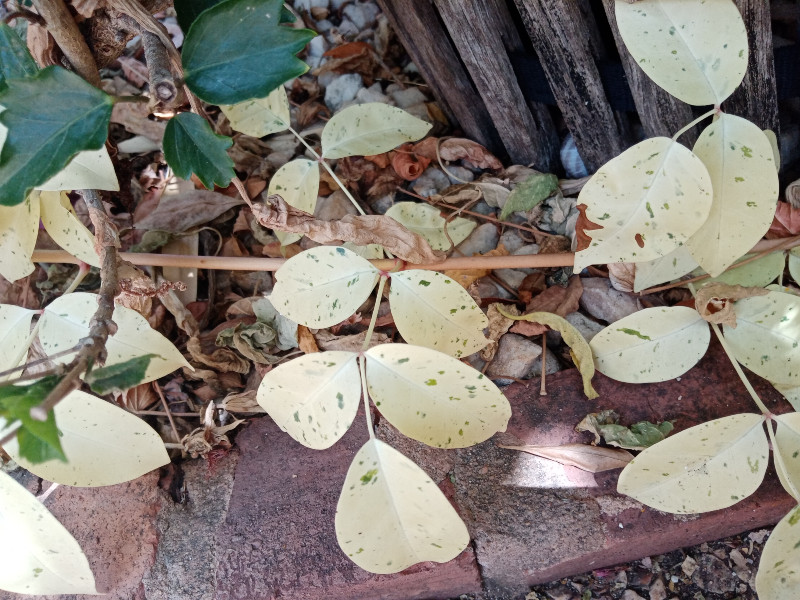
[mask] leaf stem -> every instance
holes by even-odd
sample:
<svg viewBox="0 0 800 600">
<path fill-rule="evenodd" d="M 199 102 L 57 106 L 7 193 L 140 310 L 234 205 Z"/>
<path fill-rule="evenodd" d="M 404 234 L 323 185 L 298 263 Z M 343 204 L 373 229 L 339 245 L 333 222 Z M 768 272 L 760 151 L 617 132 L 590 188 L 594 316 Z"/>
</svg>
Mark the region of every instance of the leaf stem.
<svg viewBox="0 0 800 600">
<path fill-rule="evenodd" d="M 773 454 L 773 458 L 775 462 L 776 469 L 780 474 L 781 470 L 787 476 L 779 478 L 785 489 L 796 501 L 800 502 L 800 493 L 788 475 L 788 471 L 784 462 L 783 457 L 779 451 L 772 425 L 772 419 L 766 419 L 766 423 L 767 430 L 772 447 Z"/>
<path fill-rule="evenodd" d="M 723 336 L 717 324 L 709 323 L 716 335 L 742 382 L 756 404 L 764 415 L 768 415 L 772 413 L 764 404 L 747 378 L 738 362 L 734 356 L 732 351 Z"/>
<path fill-rule="evenodd" d="M 17 432 L 22 426 L 22 422 L 16 419 L 9 427 L 9 429 L 6 433 L 0 440 L 0 448 L 2 447 L 13 439 L 17 433 Z"/>
<path fill-rule="evenodd" d="M 366 370 L 365 366 L 366 362 L 366 357 L 362 352 L 359 358 L 359 367 L 361 379 L 363 400 L 368 432 L 371 440 L 375 438 L 374 430 L 369 402 L 369 397 L 366 376 Z"/>
<path fill-rule="evenodd" d="M 677 141 L 678 138 L 690 129 L 703 120 L 717 113 L 719 109 L 715 106 L 714 108 L 695 119 L 685 126 L 678 131 L 672 138 L 673 141 Z"/>
<path fill-rule="evenodd" d="M 379 311 L 383 290 L 388 277 L 385 275 L 381 275 L 377 290 L 376 298 L 370 322 L 361 351 L 364 352 L 369 348 L 369 343 L 373 334 Z"/>
</svg>

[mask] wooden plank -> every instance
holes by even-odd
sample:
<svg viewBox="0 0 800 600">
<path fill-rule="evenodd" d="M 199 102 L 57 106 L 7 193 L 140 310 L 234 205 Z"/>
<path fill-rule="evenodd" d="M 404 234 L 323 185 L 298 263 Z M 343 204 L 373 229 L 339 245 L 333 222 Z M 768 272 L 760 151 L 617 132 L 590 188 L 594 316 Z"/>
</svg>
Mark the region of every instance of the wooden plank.
<svg viewBox="0 0 800 600">
<path fill-rule="evenodd" d="M 498 154 L 503 154 L 503 146 L 482 99 L 475 89 L 440 21 L 437 12 L 428 0 L 376 0 L 391 24 L 448 118 L 461 125 L 466 135 Z"/>
<path fill-rule="evenodd" d="M 514 0 L 544 69 L 557 103 L 574 138 L 579 151 L 588 169 L 592 172 L 625 149 L 624 139 L 616 123 L 601 83 L 600 77 L 588 46 L 587 33 L 582 27 L 584 22 L 578 0 Z"/>
<path fill-rule="evenodd" d="M 770 5 L 768 0 L 734 0 L 745 22 L 748 34 L 749 56 L 748 68 L 743 81 L 730 98 L 723 103 L 723 110 L 750 120 L 763 129 L 772 129 L 778 136 L 779 130 L 777 92 L 773 50 Z"/>
<path fill-rule="evenodd" d="M 477 89 L 512 160 L 517 163 L 534 165 L 538 170 L 551 171 L 557 165 L 558 145 L 548 111 L 543 107 L 534 107 L 535 115 L 529 108 L 520 88 L 507 53 L 509 48 L 521 48 L 521 42 L 513 27 L 513 23 L 504 2 L 492 0 L 476 2 L 465 2 L 461 0 L 433 0 L 467 69 L 472 77 Z"/>
<path fill-rule="evenodd" d="M 647 137 L 665 136 L 670 137 L 693 119 L 692 108 L 665 91 L 651 80 L 638 65 L 625 46 L 619 31 L 615 16 L 615 0 L 604 0 L 604 6 L 614 37 L 641 122 Z M 681 142 L 691 147 L 696 140 L 698 134 L 696 126 L 681 137 Z"/>
</svg>

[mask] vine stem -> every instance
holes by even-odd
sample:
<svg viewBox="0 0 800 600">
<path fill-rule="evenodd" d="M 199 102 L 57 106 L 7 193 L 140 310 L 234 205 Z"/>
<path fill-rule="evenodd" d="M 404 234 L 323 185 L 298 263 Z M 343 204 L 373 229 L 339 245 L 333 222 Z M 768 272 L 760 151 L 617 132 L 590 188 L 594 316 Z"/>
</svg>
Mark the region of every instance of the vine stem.
<svg viewBox="0 0 800 600">
<path fill-rule="evenodd" d="M 368 389 L 366 377 L 366 371 L 365 367 L 366 361 L 366 357 L 362 351 L 359 357 L 359 367 L 361 379 L 363 401 L 368 432 L 371 440 L 375 440 L 375 434 L 370 410 Z"/>
<path fill-rule="evenodd" d="M 781 454 L 777 448 L 777 443 L 774 431 L 772 425 L 772 419 L 766 419 L 766 425 L 773 452 L 773 457 L 776 464 L 776 469 L 780 474 L 781 470 L 787 474 L 787 470 Z M 791 477 L 786 477 L 780 478 L 784 487 L 788 487 L 787 492 L 791 494 L 796 501 L 800 502 L 800 493 L 792 481 Z"/>
<path fill-rule="evenodd" d="M 330 167 L 325 159 L 310 145 L 309 145 L 299 133 L 291 127 L 287 129 L 302 143 L 315 159 L 329 174 L 334 180 L 342 191 L 362 216 L 367 215 L 361 207 L 343 183 Z"/>
<path fill-rule="evenodd" d="M 676 142 L 679 137 L 703 120 L 719 112 L 719 107 L 714 107 L 714 108 L 695 119 L 685 126 L 678 131 L 671 139 Z"/>
<path fill-rule="evenodd" d="M 361 351 L 364 352 L 368 349 L 371 338 L 373 334 L 379 311 L 383 290 L 388 277 L 382 274 L 379 283 L 375 303 L 370 322 Z"/>
</svg>

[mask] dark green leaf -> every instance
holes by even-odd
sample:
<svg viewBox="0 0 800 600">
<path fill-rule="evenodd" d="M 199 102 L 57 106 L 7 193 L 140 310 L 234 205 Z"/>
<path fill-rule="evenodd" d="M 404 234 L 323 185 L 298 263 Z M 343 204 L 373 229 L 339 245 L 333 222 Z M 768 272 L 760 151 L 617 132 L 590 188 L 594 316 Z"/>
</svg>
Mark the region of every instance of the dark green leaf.
<svg viewBox="0 0 800 600">
<path fill-rule="evenodd" d="M 0 389 L 0 414 L 9 424 L 14 421 L 20 421 L 22 425 L 17 434 L 21 455 L 32 462 L 41 462 L 55 458 L 66 461 L 60 442 L 60 438 L 53 411 L 49 411 L 47 421 L 38 421 L 30 418 L 30 410 L 41 403 L 59 381 L 59 377 L 51 376 L 29 385 L 21 386 L 3 385 Z"/>
<path fill-rule="evenodd" d="M 281 26 L 282 0 L 227 0 L 206 10 L 195 20 L 185 38 L 182 53 L 185 81 L 196 95 L 210 104 L 233 104 L 253 98 L 263 98 L 284 82 L 306 72 L 309 67 L 295 56 L 316 33 L 309 30 Z"/>
<path fill-rule="evenodd" d="M 0 89 L 5 89 L 5 79 L 22 78 L 35 75 L 38 71 L 38 67 L 29 52 L 26 45 L 13 29 L 4 22 L 0 22 Z"/>
<path fill-rule="evenodd" d="M 79 151 L 100 149 L 106 140 L 112 107 L 111 98 L 76 75 L 59 67 L 49 67 L 28 78 L 8 80 L 6 89 L 0 92 L 0 104 L 6 108 L 0 115 L 0 120 L 8 129 L 7 137 L 0 154 L 0 204 L 10 206 L 21 204 L 34 187 L 46 181 L 63 169 Z"/>
<path fill-rule="evenodd" d="M 669 432 L 674 428 L 671 422 L 666 422 L 655 424 L 648 422 L 639 422 L 628 428 L 617 424 L 601 425 L 599 429 L 606 443 L 610 445 L 633 450 L 642 450 L 664 439 Z"/>
<path fill-rule="evenodd" d="M 285 5 L 281 7 L 280 18 L 280 24 L 292 24 L 297 20 L 294 14 L 293 14 Z"/>
<path fill-rule="evenodd" d="M 179 177 L 187 180 L 193 172 L 209 190 L 213 190 L 215 183 L 221 187 L 226 187 L 234 176 L 233 163 L 226 151 L 233 143 L 230 137 L 215 134 L 207 122 L 197 114 L 184 112 L 177 115 L 168 122 L 163 139 L 163 148 L 166 161 Z"/>
<path fill-rule="evenodd" d="M 205 10 L 221 3 L 224 0 L 174 0 L 174 6 L 176 13 L 178 23 L 185 35 L 187 35 L 192 24 L 199 16 Z"/>
<path fill-rule="evenodd" d="M 499 217 L 501 220 L 505 220 L 514 212 L 520 211 L 523 212 L 530 210 L 554 193 L 558 188 L 558 178 L 552 174 L 537 173 L 530 176 L 516 185 L 509 195 L 507 200 L 503 207 Z"/>
<path fill-rule="evenodd" d="M 117 391 L 121 392 L 142 382 L 145 378 L 145 374 L 151 360 L 156 354 L 146 354 L 115 365 L 94 369 L 85 375 L 84 379 L 95 393 L 103 395 Z"/>
</svg>

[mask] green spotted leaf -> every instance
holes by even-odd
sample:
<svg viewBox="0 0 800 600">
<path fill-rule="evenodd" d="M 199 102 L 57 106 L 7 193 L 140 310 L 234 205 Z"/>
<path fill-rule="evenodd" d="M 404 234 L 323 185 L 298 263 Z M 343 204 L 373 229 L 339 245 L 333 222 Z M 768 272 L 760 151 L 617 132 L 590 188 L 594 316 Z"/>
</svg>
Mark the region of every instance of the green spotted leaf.
<svg viewBox="0 0 800 600">
<path fill-rule="evenodd" d="M 779 277 L 783 272 L 786 262 L 783 252 L 774 252 L 740 266 L 735 265 L 752 258 L 756 255 L 748 254 L 744 255 L 732 265 L 733 267 L 716 277 L 701 281 L 698 285 L 702 286 L 716 282 L 724 283 L 730 285 L 740 285 L 746 287 L 765 287 Z M 698 276 L 706 273 L 700 267 L 691 272 L 692 276 Z"/>
<path fill-rule="evenodd" d="M 627 48 L 643 71 L 661 87 L 684 102 L 697 106 L 718 105 L 728 97 L 742 81 L 748 62 L 748 43 L 745 25 L 735 4 L 729 0 L 705 0 L 701 2 L 687 2 L 683 0 L 653 0 L 633 3 L 617 0 L 615 4 L 618 28 Z"/>
<path fill-rule="evenodd" d="M 330 447 L 346 433 L 354 419 L 361 396 L 361 382 L 356 352 L 329 351 L 322 353 L 307 354 L 283 364 L 268 372 L 258 388 L 257 401 L 272 418 L 280 428 L 301 444 L 314 449 L 324 449 Z"/>
<path fill-rule="evenodd" d="M 0 274 L 11 283 L 32 273 L 35 267 L 31 260 L 39 229 L 40 213 L 40 204 L 37 198 L 33 198 L 29 196 L 25 201 L 14 206 L 0 206 Z"/>
<path fill-rule="evenodd" d="M 385 214 L 397 221 L 413 232 L 418 234 L 425 238 L 433 249 L 447 251 L 451 248 L 450 239 L 455 247 L 466 239 L 477 225 L 473 220 L 457 217 L 447 223 L 447 234 L 445 234 L 445 219 L 440 215 L 440 211 L 434 207 L 424 203 L 406 202 L 397 202 Z"/>
<path fill-rule="evenodd" d="M 280 313 L 299 324 L 314 328 L 325 328 L 337 324 L 352 315 L 367 298 L 379 279 L 379 271 L 365 259 L 342 247 L 321 246 L 303 252 L 289 259 L 276 273 L 276 281 L 271 297 L 272 303 Z"/>
<path fill-rule="evenodd" d="M 177 115 L 168 122 L 164 133 L 163 146 L 165 159 L 178 177 L 188 180 L 193 172 L 206 188 L 213 191 L 215 184 L 221 187 L 227 187 L 234 175 L 233 162 L 226 152 L 233 142 L 230 137 L 215 134 L 205 119 L 193 113 L 184 112 Z"/>
<path fill-rule="evenodd" d="M 800 503 L 800 414 L 793 412 L 775 417 L 777 425 L 775 436 L 776 443 L 773 449 L 775 467 L 780 480 L 785 490 Z"/>
<path fill-rule="evenodd" d="M 499 431 L 505 431 L 511 412 L 510 404 L 494 383 L 478 371 L 454 358 L 431 349 L 407 344 L 381 344 L 367 351 L 366 373 L 369 393 L 382 415 L 403 434 L 431 446 L 443 448 L 462 448 L 484 441 Z"/>
<path fill-rule="evenodd" d="M 65 250 L 77 258 L 94 267 L 100 267 L 101 263 L 100 258 L 95 249 L 95 237 L 81 221 L 74 212 L 68 196 L 66 192 L 32 192 L 31 201 L 38 201 L 40 205 L 42 223 L 52 239 Z"/>
<path fill-rule="evenodd" d="M 788 267 L 790 274 L 796 283 L 800 284 L 800 248 L 794 248 L 789 252 L 788 261 Z"/>
<path fill-rule="evenodd" d="M 710 176 L 703 162 L 687 148 L 669 138 L 659 137 L 645 140 L 627 150 L 604 165 L 595 173 L 580 192 L 578 203 L 586 205 L 586 218 L 602 228 L 585 231 L 591 239 L 589 247 L 576 253 L 575 262 L 576 272 L 592 264 L 651 261 L 668 254 L 686 242 L 707 218 L 712 205 L 712 190 Z"/>
<path fill-rule="evenodd" d="M 99 150 L 106 140 L 112 105 L 111 97 L 89 84 L 77 75 L 59 67 L 49 67 L 28 78 L 8 80 L 6 89 L 0 91 L 0 104 L 6 108 L 0 115 L 0 122 L 9 130 L 0 155 L 0 204 L 10 206 L 22 203 L 33 188 L 44 183 L 61 171 L 75 155 L 84 150 Z"/>
<path fill-rule="evenodd" d="M 232 105 L 224 105 L 220 107 L 230 122 L 231 127 L 235 130 L 254 137 L 262 137 L 288 129 L 291 125 L 290 116 L 290 109 L 287 95 L 283 87 L 277 87 L 267 97 L 248 100 Z"/>
<path fill-rule="evenodd" d="M 306 159 L 300 158 L 289 162 L 278 169 L 270 180 L 268 191 L 269 195 L 277 194 L 281 196 L 289 205 L 308 213 L 313 214 L 316 206 L 319 190 L 319 166 L 316 162 Z M 282 245 L 288 245 L 302 238 L 301 234 L 288 233 L 277 231 L 275 233 Z"/>
<path fill-rule="evenodd" d="M 0 347 L 4 348 L 0 356 L 0 371 L 4 371 L 17 366 L 23 362 L 27 355 L 27 342 L 30 335 L 30 324 L 35 311 L 9 304 L 0 304 Z M 0 378 L 0 382 L 13 377 L 19 373 Z"/>
<path fill-rule="evenodd" d="M 704 423 L 675 434 L 644 450 L 621 473 L 618 482 L 618 492 L 625 494 L 653 508 L 667 512 L 681 514 L 692 514 L 727 508 L 752 494 L 762 482 L 768 465 L 769 447 L 762 414 L 737 414 Z"/>
<path fill-rule="evenodd" d="M 263 98 L 283 83 L 306 72 L 309 67 L 294 55 L 301 51 L 316 33 L 307 29 L 296 29 L 281 25 L 282 0 L 226 0 L 203 11 L 193 22 L 184 40 L 182 55 L 185 81 L 192 91 L 203 100 L 211 104 L 229 105 L 255 98 Z"/>
<path fill-rule="evenodd" d="M 406 342 L 440 351 L 458 358 L 478 351 L 488 343 L 482 331 L 490 324 L 486 316 L 464 288 L 446 275 L 434 271 L 420 270 L 407 270 L 391 274 L 390 304 L 396 326 Z"/>
<path fill-rule="evenodd" d="M 711 177 L 713 192 L 713 201 L 708 218 L 686 243 L 688 250 L 703 269 L 713 276 L 717 276 L 755 245 L 767 231 L 772 223 L 778 198 L 778 176 L 771 146 L 762 131 L 753 123 L 740 117 L 723 113 L 701 133 L 693 149 L 694 154 L 703 161 Z"/>
<path fill-rule="evenodd" d="M 377 102 L 351 106 L 335 114 L 325 126 L 321 135 L 322 157 L 330 159 L 335 159 L 350 156 L 359 156 L 380 154 L 393 149 L 403 143 L 418 140 L 425 136 L 432 125 L 415 117 L 400 108 Z"/>
<path fill-rule="evenodd" d="M 704 355 L 710 342 L 710 331 L 707 324 L 693 308 L 680 306 L 668 307 L 652 307 L 634 313 L 610 325 L 598 333 L 590 342 L 596 368 L 603 374 L 616 380 L 631 383 L 648 383 L 664 381 L 678 377 L 693 367 Z"/>
<path fill-rule="evenodd" d="M 361 568 L 372 573 L 396 573 L 414 564 L 427 561 L 446 562 L 454 558 L 466 548 L 470 539 L 468 530 L 446 497 L 426 473 L 404 455 L 378 439 L 371 439 L 356 454 L 348 470 L 337 505 L 335 523 L 337 540 L 344 553 Z"/>
<path fill-rule="evenodd" d="M 635 266 L 634 293 L 657 285 L 675 280 L 689 273 L 698 266 L 697 263 L 688 251 L 684 244 L 664 256 L 645 262 L 637 262 Z"/>
<path fill-rule="evenodd" d="M 93 575 L 86 557 L 77 542 L 58 520 L 37 499 L 5 472 L 0 472 L 0 539 L 15 541 L 0 545 L 0 589 L 16 594 L 35 595 L 97 594 Z"/>
<path fill-rule="evenodd" d="M 503 207 L 499 216 L 500 221 L 505 220 L 514 212 L 519 211 L 525 212 L 530 210 L 555 193 L 558 189 L 558 177 L 552 174 L 535 173 L 519 183 L 516 186 L 510 193 Z"/>
<path fill-rule="evenodd" d="M 755 583 L 758 597 L 773 600 L 795 600 L 800 594 L 800 571 L 797 567 L 800 559 L 800 505 L 789 512 L 775 527 L 763 548 Z"/>
</svg>

